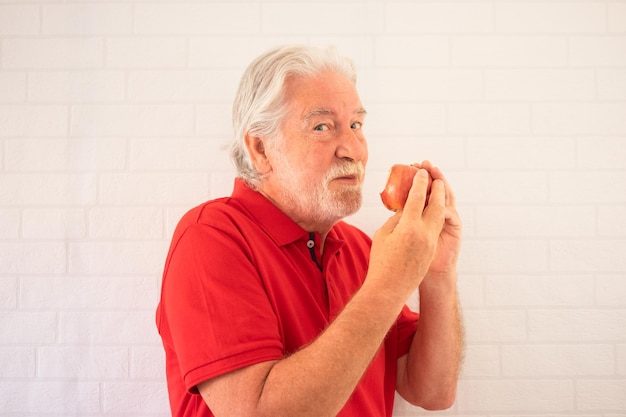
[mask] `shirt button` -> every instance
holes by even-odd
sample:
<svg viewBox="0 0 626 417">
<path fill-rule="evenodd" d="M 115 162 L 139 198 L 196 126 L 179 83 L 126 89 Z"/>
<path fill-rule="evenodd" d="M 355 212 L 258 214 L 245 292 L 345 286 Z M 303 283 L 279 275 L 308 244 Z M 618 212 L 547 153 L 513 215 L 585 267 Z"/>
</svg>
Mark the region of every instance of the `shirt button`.
<svg viewBox="0 0 626 417">
<path fill-rule="evenodd" d="M 315 242 L 312 240 L 308 240 L 307 243 L 307 247 L 310 249 L 314 247 Z"/>
</svg>

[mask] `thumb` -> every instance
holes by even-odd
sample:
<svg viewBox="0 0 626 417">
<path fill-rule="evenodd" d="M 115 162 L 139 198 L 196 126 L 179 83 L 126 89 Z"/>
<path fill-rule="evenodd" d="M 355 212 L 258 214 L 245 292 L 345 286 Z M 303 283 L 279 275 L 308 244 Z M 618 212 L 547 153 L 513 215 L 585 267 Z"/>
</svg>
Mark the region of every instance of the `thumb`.
<svg viewBox="0 0 626 417">
<path fill-rule="evenodd" d="M 397 212 L 392 216 L 375 232 L 375 236 L 377 235 L 381 235 L 386 236 L 393 232 L 393 231 L 396 227 L 401 217 L 401 212 Z"/>
</svg>

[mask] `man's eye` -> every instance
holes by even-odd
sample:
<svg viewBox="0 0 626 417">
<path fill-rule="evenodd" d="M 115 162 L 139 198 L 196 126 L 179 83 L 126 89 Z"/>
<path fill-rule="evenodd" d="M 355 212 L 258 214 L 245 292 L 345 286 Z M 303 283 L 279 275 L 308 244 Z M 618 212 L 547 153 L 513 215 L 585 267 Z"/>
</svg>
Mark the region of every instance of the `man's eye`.
<svg viewBox="0 0 626 417">
<path fill-rule="evenodd" d="M 328 125 L 324 124 L 321 124 L 314 127 L 315 132 L 316 131 L 325 131 L 329 130 L 329 129 Z"/>
<path fill-rule="evenodd" d="M 351 129 L 360 129 L 362 126 L 362 122 L 355 122 L 351 125 Z"/>
</svg>

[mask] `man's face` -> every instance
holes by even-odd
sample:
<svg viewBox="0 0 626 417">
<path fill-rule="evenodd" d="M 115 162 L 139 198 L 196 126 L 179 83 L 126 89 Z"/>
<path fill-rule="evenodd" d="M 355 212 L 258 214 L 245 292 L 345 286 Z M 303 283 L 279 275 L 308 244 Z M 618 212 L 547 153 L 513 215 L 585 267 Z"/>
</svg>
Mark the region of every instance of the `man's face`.
<svg viewBox="0 0 626 417">
<path fill-rule="evenodd" d="M 278 138 L 266 151 L 272 167 L 264 188 L 269 197 L 284 211 L 298 223 L 324 226 L 328 227 L 340 219 L 357 211 L 361 203 L 361 191 L 367 157 L 367 146 L 362 130 L 365 113 L 354 85 L 347 78 L 332 72 L 325 72 L 313 78 L 294 78 L 287 81 L 286 98 L 288 105 L 287 115 L 281 126 L 282 138 Z"/>
</svg>

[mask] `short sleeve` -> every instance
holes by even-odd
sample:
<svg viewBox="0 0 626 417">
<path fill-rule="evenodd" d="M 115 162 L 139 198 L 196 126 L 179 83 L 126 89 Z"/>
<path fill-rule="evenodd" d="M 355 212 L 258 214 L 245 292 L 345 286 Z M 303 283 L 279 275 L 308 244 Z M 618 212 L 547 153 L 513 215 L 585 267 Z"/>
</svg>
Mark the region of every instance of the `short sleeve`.
<svg viewBox="0 0 626 417">
<path fill-rule="evenodd" d="M 186 228 L 170 251 L 164 275 L 161 302 L 161 327 L 169 331 L 169 342 L 176 353 L 182 377 L 188 390 L 193 393 L 197 384 L 216 376 L 250 365 L 282 357 L 284 349 L 281 340 L 276 317 L 255 267 L 244 238 L 235 231 L 218 230 L 214 227 L 200 224 L 194 224 Z"/>
<path fill-rule="evenodd" d="M 419 314 L 410 310 L 408 306 L 405 305 L 400 314 L 396 323 L 397 328 L 398 342 L 397 348 L 398 348 L 397 356 L 398 358 L 407 354 L 409 351 L 413 337 L 416 331 L 419 319 Z"/>
</svg>

